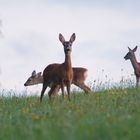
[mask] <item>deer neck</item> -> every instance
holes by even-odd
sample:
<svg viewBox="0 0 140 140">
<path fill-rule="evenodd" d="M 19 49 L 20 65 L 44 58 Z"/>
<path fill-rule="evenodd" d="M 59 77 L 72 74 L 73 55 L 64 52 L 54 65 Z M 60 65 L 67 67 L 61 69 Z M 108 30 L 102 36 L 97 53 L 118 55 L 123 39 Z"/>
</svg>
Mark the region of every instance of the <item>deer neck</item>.
<svg viewBox="0 0 140 140">
<path fill-rule="evenodd" d="M 40 76 L 38 80 L 39 83 L 43 83 L 44 79 L 43 81 L 43 76 Z"/>
<path fill-rule="evenodd" d="M 135 70 L 139 68 L 139 67 L 136 57 L 135 56 L 130 59 L 130 60 L 132 64 L 132 65 Z"/>
<path fill-rule="evenodd" d="M 72 55 L 69 54 L 65 55 L 65 62 L 64 62 L 66 70 L 72 69 L 71 56 Z"/>
</svg>

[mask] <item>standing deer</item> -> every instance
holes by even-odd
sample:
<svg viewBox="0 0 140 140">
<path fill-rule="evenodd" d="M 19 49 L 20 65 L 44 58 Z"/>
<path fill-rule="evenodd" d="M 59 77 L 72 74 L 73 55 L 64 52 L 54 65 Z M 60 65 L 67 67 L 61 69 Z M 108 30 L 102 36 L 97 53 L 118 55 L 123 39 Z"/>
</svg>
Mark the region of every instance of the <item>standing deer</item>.
<svg viewBox="0 0 140 140">
<path fill-rule="evenodd" d="M 87 94 L 91 92 L 91 89 L 87 86 L 86 86 L 84 82 L 85 82 L 87 75 L 87 69 L 85 68 L 78 67 L 74 67 L 73 70 L 73 78 L 72 83 L 85 91 L 86 95 Z M 25 86 L 30 86 L 38 84 L 42 84 L 44 80 L 43 81 L 43 77 L 41 73 L 42 72 L 36 73 L 36 71 L 33 71 L 31 75 L 27 80 L 24 85 Z M 54 93 L 55 94 L 51 95 L 50 94 L 52 94 L 51 92 L 51 88 L 50 90 L 49 92 L 49 97 L 50 95 L 51 97 L 57 94 L 55 93 L 60 89 L 60 85 L 59 87 L 56 87 L 55 91 L 54 89 Z M 49 85 L 49 87 L 52 88 L 53 86 L 54 85 Z M 55 65 L 54 66 L 55 68 Z"/>
<path fill-rule="evenodd" d="M 138 63 L 135 55 L 136 49 L 137 51 L 137 46 L 133 49 L 131 49 L 128 47 L 129 52 L 125 55 L 124 59 L 126 60 L 130 59 L 131 62 L 134 69 L 134 71 L 136 78 L 136 87 L 138 87 L 140 75 L 140 65 L 139 61 Z"/>
<path fill-rule="evenodd" d="M 60 85 L 61 87 L 62 93 L 62 97 L 64 100 L 64 85 L 66 85 L 68 96 L 69 101 L 70 99 L 70 93 L 71 85 L 73 77 L 73 73 L 72 66 L 71 57 L 72 45 L 76 37 L 75 33 L 73 33 L 69 41 L 65 41 L 65 40 L 62 34 L 59 34 L 59 39 L 61 43 L 62 43 L 64 47 L 65 59 L 64 63 L 61 64 L 51 64 L 46 67 L 43 72 L 43 85 L 40 98 L 40 101 L 42 101 L 42 98 L 46 89 L 49 85 L 53 85 L 50 92 L 51 92 L 50 95 L 53 95 L 57 86 Z M 53 66 L 55 65 L 55 67 Z"/>
</svg>

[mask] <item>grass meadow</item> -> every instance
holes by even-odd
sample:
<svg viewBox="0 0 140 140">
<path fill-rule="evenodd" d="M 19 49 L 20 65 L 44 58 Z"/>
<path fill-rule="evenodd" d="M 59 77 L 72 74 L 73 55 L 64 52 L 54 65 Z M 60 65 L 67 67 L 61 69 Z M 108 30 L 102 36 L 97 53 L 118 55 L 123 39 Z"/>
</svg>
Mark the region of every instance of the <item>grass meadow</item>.
<svg viewBox="0 0 140 140">
<path fill-rule="evenodd" d="M 90 95 L 86 95 L 82 93 L 73 92 L 71 98 L 73 99 L 69 102 L 66 95 L 64 102 L 61 101 L 61 96 L 56 96 L 54 102 L 50 102 L 47 95 L 43 98 L 43 103 L 39 102 L 39 96 L 3 96 L 1 92 L 0 101 L 0 140 L 138 140 L 140 137 L 139 129 L 140 127 L 140 89 L 130 88 L 113 88 L 109 89 L 92 93 Z"/>
</svg>

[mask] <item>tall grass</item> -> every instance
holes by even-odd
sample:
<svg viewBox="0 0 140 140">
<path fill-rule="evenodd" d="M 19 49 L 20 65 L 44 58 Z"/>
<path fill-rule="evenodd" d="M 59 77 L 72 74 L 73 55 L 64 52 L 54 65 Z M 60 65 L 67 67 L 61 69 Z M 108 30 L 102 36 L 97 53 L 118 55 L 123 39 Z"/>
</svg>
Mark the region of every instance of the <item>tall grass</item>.
<svg viewBox="0 0 140 140">
<path fill-rule="evenodd" d="M 139 131 L 140 123 L 140 116 L 139 118 L 140 110 L 140 89 L 130 88 L 125 89 L 123 88 L 111 88 L 106 90 L 94 92 L 89 95 L 81 94 L 74 92 L 72 95 L 72 100 L 69 102 L 66 95 L 64 102 L 61 101 L 61 96 L 57 96 L 52 104 L 49 100 L 47 95 L 45 96 L 41 104 L 37 96 L 0 96 L 0 140 L 39 140 L 59 140 L 86 140 L 84 139 L 93 140 L 110 140 L 130 140 L 134 139 L 135 140 L 139 139 L 140 135 Z M 0 94 L 3 95 L 3 93 Z"/>
</svg>

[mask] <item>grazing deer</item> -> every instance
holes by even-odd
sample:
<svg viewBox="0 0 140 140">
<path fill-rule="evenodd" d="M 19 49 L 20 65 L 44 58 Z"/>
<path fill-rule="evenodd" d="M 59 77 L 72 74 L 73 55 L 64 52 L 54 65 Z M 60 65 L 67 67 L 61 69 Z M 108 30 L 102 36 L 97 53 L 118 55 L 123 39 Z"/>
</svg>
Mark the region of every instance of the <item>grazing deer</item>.
<svg viewBox="0 0 140 140">
<path fill-rule="evenodd" d="M 78 67 L 74 67 L 73 70 L 73 78 L 72 83 L 85 91 L 86 95 L 87 94 L 91 92 L 91 89 L 87 86 L 86 86 L 84 82 L 85 82 L 87 75 L 87 69 L 85 68 Z M 30 86 L 38 84 L 42 84 L 44 80 L 43 81 L 43 77 L 41 73 L 42 72 L 36 73 L 36 71 L 34 70 L 31 75 L 27 80 L 24 85 L 25 86 Z M 50 98 L 52 96 L 56 95 L 56 92 L 60 89 L 60 85 L 59 87 L 56 87 L 55 91 L 54 89 L 54 93 L 55 94 L 51 95 L 50 94 L 52 94 L 51 92 L 53 85 L 49 85 L 50 89 L 51 88 L 49 92 L 49 94 Z M 55 68 L 55 65 L 54 66 Z"/>
<path fill-rule="evenodd" d="M 137 61 L 135 54 L 135 53 L 137 49 L 137 45 L 134 49 L 130 49 L 128 46 L 129 52 L 125 55 L 124 59 L 126 60 L 130 59 L 131 62 L 134 69 L 134 71 L 136 78 L 136 87 L 138 87 L 140 75 L 140 63 L 138 62 Z"/>
<path fill-rule="evenodd" d="M 64 98 L 64 85 L 66 85 L 68 96 L 69 101 L 70 99 L 70 90 L 73 77 L 73 73 L 72 66 L 71 57 L 72 45 L 76 37 L 75 33 L 73 33 L 72 36 L 71 36 L 69 41 L 65 41 L 65 40 L 62 34 L 59 34 L 59 39 L 61 43 L 62 43 L 64 47 L 65 59 L 64 63 L 60 64 L 53 64 L 53 65 L 51 64 L 47 66 L 43 72 L 43 85 L 40 98 L 40 101 L 42 101 L 42 98 L 47 87 L 51 84 L 54 86 L 51 89 L 52 94 L 51 92 L 52 95 L 57 85 L 59 85 L 61 86 L 62 94 L 62 98 Z M 55 66 L 55 67 L 52 66 L 56 65 Z"/>
</svg>

